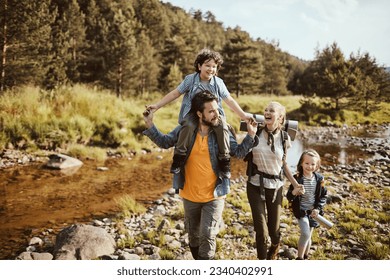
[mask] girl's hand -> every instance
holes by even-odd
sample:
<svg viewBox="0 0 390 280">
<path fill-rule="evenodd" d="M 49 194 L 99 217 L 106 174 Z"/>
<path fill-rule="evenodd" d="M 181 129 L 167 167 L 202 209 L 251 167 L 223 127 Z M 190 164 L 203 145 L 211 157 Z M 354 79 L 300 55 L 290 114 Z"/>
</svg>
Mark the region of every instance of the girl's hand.
<svg viewBox="0 0 390 280">
<path fill-rule="evenodd" d="M 317 209 L 313 209 L 310 216 L 314 218 L 318 216 L 319 214 L 319 210 Z"/>
<path fill-rule="evenodd" d="M 295 196 L 299 195 L 303 195 L 305 192 L 304 186 L 302 185 L 298 185 L 296 188 L 295 186 L 292 192 L 293 195 Z"/>
</svg>

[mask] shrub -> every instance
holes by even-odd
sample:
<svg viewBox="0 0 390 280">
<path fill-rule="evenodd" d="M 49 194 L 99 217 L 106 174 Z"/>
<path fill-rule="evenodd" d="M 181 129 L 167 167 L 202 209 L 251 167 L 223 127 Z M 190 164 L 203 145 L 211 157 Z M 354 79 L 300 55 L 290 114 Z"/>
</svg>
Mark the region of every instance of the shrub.
<svg viewBox="0 0 390 280">
<path fill-rule="evenodd" d="M 162 260 L 175 260 L 175 255 L 171 250 L 164 248 L 162 248 L 159 252 L 159 254 Z"/>
<path fill-rule="evenodd" d="M 131 216 L 133 214 L 141 214 L 146 212 L 146 210 L 145 206 L 137 202 L 134 198 L 129 195 L 125 195 L 120 198 L 115 200 L 118 206 L 121 210 L 124 216 L 127 217 Z"/>
</svg>

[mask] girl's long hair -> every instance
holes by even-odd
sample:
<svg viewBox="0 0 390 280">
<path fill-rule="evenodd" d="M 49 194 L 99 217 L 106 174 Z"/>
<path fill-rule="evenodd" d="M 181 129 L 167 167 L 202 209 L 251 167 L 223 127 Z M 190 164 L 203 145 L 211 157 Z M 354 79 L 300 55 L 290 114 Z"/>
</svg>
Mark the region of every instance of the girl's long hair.
<svg viewBox="0 0 390 280">
<path fill-rule="evenodd" d="M 320 169 L 321 163 L 321 159 L 318 153 L 313 149 L 308 149 L 304 151 L 303 151 L 300 157 L 297 165 L 297 169 L 298 177 L 304 176 L 303 175 L 303 169 L 302 165 L 303 159 L 305 155 L 308 155 L 312 157 L 317 158 L 317 165 L 315 171 L 317 171 Z"/>
</svg>

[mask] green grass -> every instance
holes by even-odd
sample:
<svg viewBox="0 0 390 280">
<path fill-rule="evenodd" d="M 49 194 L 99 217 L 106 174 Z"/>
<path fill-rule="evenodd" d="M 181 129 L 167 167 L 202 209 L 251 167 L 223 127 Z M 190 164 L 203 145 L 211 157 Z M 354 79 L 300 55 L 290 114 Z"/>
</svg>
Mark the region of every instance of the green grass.
<svg viewBox="0 0 390 280">
<path fill-rule="evenodd" d="M 353 182 L 351 185 L 351 191 L 364 197 L 364 198 L 371 199 L 377 199 L 381 198 L 381 196 L 378 190 L 373 186 L 357 182 Z"/>
<path fill-rule="evenodd" d="M 17 148 L 36 147 L 40 149 L 53 150 L 57 148 L 65 149 L 71 145 L 79 144 L 94 147 L 108 147 L 112 148 L 125 147 L 131 149 L 141 149 L 136 134 L 144 129 L 142 114 L 144 103 L 139 100 L 121 100 L 109 92 L 99 91 L 83 86 L 76 85 L 70 88 L 62 88 L 54 92 L 42 91 L 36 88 L 25 87 L 16 91 L 8 91 L 0 96 L 0 147 L 4 148 L 10 144 Z"/>
<path fill-rule="evenodd" d="M 175 255 L 173 251 L 172 253 L 172 251 L 168 249 L 162 248 L 159 252 L 159 254 L 162 260 L 175 260 Z"/>
<path fill-rule="evenodd" d="M 78 158 L 82 158 L 93 159 L 99 162 L 104 162 L 107 158 L 107 154 L 105 149 L 98 147 L 91 147 L 79 144 L 72 144 L 67 147 L 67 154 L 70 156 Z"/>
<path fill-rule="evenodd" d="M 153 93 L 144 98 L 131 98 L 121 99 L 109 91 L 99 90 L 82 85 L 76 85 L 72 87 L 64 87 L 54 91 L 44 91 L 34 87 L 26 87 L 4 92 L 0 97 L 0 148 L 5 148 L 11 144 L 16 148 L 34 150 L 55 150 L 59 148 L 65 150 L 71 145 L 81 144 L 86 146 L 128 150 L 139 150 L 146 144 L 151 144 L 141 133 L 145 128 L 142 114 L 146 105 L 158 102 L 165 95 L 161 93 Z M 344 123 L 348 124 L 365 123 L 383 123 L 389 120 L 390 104 L 386 103 L 380 104 L 381 109 L 375 111 L 369 116 L 364 116 L 362 112 L 355 112 L 344 110 L 339 114 L 335 114 L 322 109 L 318 111 L 319 106 L 327 102 L 320 99 L 312 99 L 304 109 L 301 108 L 302 96 L 243 95 L 235 99 L 244 111 L 257 114 L 263 114 L 265 107 L 272 101 L 278 101 L 287 108 L 287 118 L 299 120 L 301 128 L 308 124 L 317 125 L 329 119 L 340 125 Z M 155 114 L 154 120 L 158 128 L 165 133 L 170 131 L 176 126 L 182 97 L 158 110 Z M 223 103 L 228 122 L 238 131 L 240 122 L 239 117 Z M 346 120 L 340 120 L 340 115 Z M 82 156 L 88 157 L 88 153 Z"/>
<path fill-rule="evenodd" d="M 126 236 L 126 238 L 122 239 L 120 239 L 117 243 L 117 247 L 122 249 L 125 248 L 133 248 L 135 246 L 136 242 L 134 238 L 130 236 Z"/>
<path fill-rule="evenodd" d="M 321 227 L 314 229 L 312 237 L 312 248 L 309 258 L 313 260 L 342 260 L 350 258 L 367 259 L 390 259 L 389 236 L 377 233 L 378 225 L 382 227 L 388 225 L 389 217 L 384 208 L 373 209 L 371 197 L 366 197 L 359 195 L 367 191 L 359 183 L 352 194 L 358 194 L 358 200 L 347 200 L 337 204 L 333 203 L 325 206 L 326 215 L 336 224 L 331 228 L 326 230 Z M 249 249 L 255 251 L 255 242 L 253 234 L 249 234 L 249 227 L 253 225 L 251 216 L 238 215 L 232 204 L 241 205 L 241 201 L 247 202 L 245 191 L 240 184 L 232 184 L 230 193 L 226 199 L 226 206 L 223 212 L 223 217 L 226 227 L 217 234 L 216 259 L 256 259 L 255 253 L 241 254 Z M 171 227 L 177 221 L 183 219 L 182 203 L 173 209 L 173 214 L 168 217 L 159 216 L 152 222 L 151 226 L 154 230 L 140 233 L 131 237 L 125 227 L 125 223 L 118 220 L 116 224 L 118 234 L 125 235 L 117 244 L 119 248 L 132 248 L 146 239 L 152 244 L 160 248 L 160 258 L 169 260 L 177 258 L 177 252 L 173 249 L 168 248 L 165 236 L 170 228 L 165 228 L 159 233 L 156 229 L 163 219 L 168 219 Z M 288 224 L 287 232 L 282 233 L 282 244 L 296 249 L 300 234 L 296 219 L 287 208 L 281 222 Z M 351 239 L 357 243 L 358 248 L 362 249 L 358 256 L 351 254 Z M 388 199 L 389 192 L 385 189 L 379 189 L 378 191 L 384 199 Z M 241 212 L 245 207 L 236 210 Z M 366 186 L 370 188 L 375 188 L 375 186 Z M 229 241 L 227 247 L 225 241 Z"/>
<path fill-rule="evenodd" d="M 137 202 L 134 198 L 129 195 L 125 195 L 121 197 L 116 199 L 116 203 L 121 211 L 121 212 L 124 217 L 129 217 L 133 214 L 141 214 L 146 212 L 146 210 L 145 206 Z"/>
<path fill-rule="evenodd" d="M 287 236 L 287 237 L 283 239 L 283 244 L 284 244 L 290 247 L 297 248 L 298 245 L 299 235 L 295 235 L 291 236 Z"/>
<path fill-rule="evenodd" d="M 171 219 L 175 221 L 180 221 L 178 220 L 184 219 L 184 208 L 183 204 L 178 204 L 177 207 L 175 207 L 172 211 L 172 212 L 170 216 Z"/>
</svg>

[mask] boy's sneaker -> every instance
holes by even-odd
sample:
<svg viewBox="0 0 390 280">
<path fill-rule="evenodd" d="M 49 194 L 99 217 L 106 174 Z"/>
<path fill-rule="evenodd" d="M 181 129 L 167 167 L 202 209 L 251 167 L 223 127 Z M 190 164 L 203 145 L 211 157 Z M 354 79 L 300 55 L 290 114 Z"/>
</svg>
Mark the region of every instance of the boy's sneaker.
<svg viewBox="0 0 390 280">
<path fill-rule="evenodd" d="M 181 173 L 180 172 L 181 168 L 184 167 L 184 164 L 186 156 L 184 155 L 174 154 L 173 159 L 173 161 L 170 169 L 170 173 L 175 174 Z"/>
<path fill-rule="evenodd" d="M 230 174 L 230 158 L 225 158 L 217 160 L 219 161 L 219 170 L 222 172 L 220 173 Z"/>
<path fill-rule="evenodd" d="M 180 169 L 181 171 L 180 167 L 175 167 L 171 166 L 170 173 L 175 174 L 176 174 L 180 173 Z"/>
</svg>

